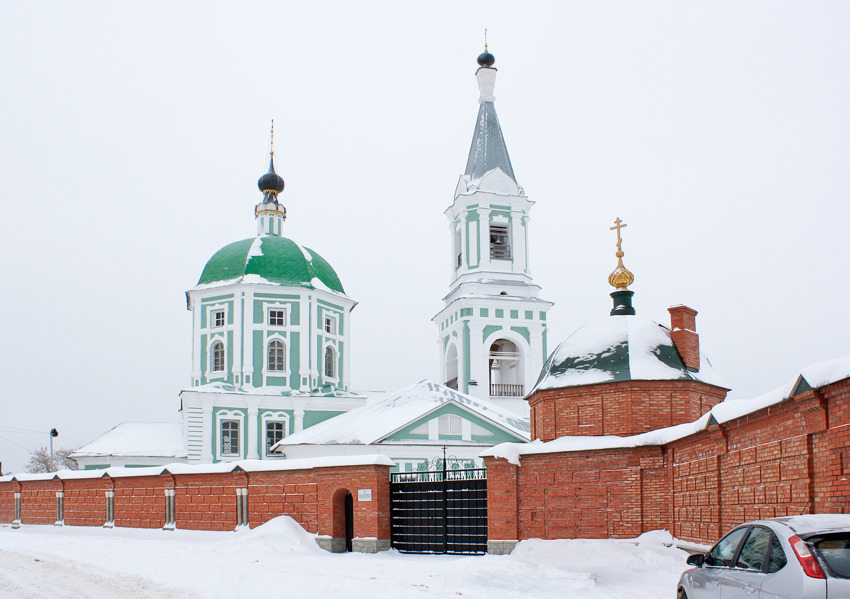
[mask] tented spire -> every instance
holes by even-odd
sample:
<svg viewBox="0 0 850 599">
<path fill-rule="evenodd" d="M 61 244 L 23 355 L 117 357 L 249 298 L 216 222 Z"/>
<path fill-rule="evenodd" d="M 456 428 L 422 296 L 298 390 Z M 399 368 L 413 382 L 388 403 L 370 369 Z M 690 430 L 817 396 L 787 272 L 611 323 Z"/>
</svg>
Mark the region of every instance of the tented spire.
<svg viewBox="0 0 850 599">
<path fill-rule="evenodd" d="M 497 69 L 493 68 L 494 60 L 493 54 L 486 52 L 477 58 L 480 66 L 476 73 L 480 91 L 480 108 L 467 163 L 464 174 L 473 179 L 479 179 L 488 172 L 498 167 L 516 183 L 515 177 L 494 105 L 495 98 L 493 93 Z"/>
</svg>

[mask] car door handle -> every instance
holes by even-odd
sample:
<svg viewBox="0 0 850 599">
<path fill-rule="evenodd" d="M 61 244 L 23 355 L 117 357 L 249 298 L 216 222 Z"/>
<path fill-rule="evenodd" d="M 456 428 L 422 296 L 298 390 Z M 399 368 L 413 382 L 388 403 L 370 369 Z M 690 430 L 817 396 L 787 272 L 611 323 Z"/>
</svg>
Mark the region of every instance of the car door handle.
<svg viewBox="0 0 850 599">
<path fill-rule="evenodd" d="M 750 585 L 745 585 L 744 588 L 747 594 L 751 594 L 756 590 L 755 587 L 754 587 Z"/>
<path fill-rule="evenodd" d="M 711 582 L 713 582 L 713 586 L 715 586 L 715 587 L 719 586 L 720 582 L 719 580 L 715 580 Z"/>
</svg>

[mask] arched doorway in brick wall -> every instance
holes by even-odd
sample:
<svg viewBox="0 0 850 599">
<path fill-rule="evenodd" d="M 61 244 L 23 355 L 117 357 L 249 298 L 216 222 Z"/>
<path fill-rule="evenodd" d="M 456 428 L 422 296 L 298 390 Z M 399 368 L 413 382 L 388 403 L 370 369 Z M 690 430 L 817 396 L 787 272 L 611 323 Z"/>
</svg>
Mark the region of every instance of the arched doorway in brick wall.
<svg viewBox="0 0 850 599">
<path fill-rule="evenodd" d="M 333 533 L 332 552 L 352 552 L 352 541 L 354 534 L 353 497 L 349 490 L 343 488 L 336 491 L 333 497 L 333 516 L 332 527 Z"/>
</svg>

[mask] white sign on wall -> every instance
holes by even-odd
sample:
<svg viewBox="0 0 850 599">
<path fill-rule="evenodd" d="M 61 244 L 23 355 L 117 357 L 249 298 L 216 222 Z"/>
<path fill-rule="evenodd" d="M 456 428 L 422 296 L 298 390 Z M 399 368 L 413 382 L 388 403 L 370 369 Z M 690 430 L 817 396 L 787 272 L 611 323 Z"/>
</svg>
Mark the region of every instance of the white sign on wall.
<svg viewBox="0 0 850 599">
<path fill-rule="evenodd" d="M 365 502 L 372 501 L 372 489 L 358 489 L 358 501 Z"/>
</svg>

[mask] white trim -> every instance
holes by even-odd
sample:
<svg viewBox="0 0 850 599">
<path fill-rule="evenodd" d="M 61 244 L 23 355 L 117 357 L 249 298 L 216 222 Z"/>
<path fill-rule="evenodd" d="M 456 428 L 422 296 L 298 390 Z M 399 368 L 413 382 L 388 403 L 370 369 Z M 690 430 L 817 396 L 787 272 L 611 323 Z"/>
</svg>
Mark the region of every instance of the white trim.
<svg viewBox="0 0 850 599">
<path fill-rule="evenodd" d="M 262 453 L 262 457 L 270 457 L 279 456 L 279 454 L 273 453 L 268 453 L 268 439 L 267 424 L 279 422 L 284 424 L 284 438 L 290 435 L 290 416 L 287 412 L 278 411 L 276 412 L 264 412 L 261 417 L 261 425 L 263 446 Z"/>
<path fill-rule="evenodd" d="M 278 330 L 288 328 L 290 325 L 290 315 L 291 307 L 289 303 L 274 301 L 269 302 L 263 301 L 263 327 L 267 330 Z M 284 317 L 283 315 L 284 324 L 281 325 L 277 324 L 274 325 L 270 324 L 270 316 L 269 312 L 273 310 L 278 311 L 283 311 Z"/>
<path fill-rule="evenodd" d="M 205 375 L 207 380 L 220 379 L 227 379 L 227 361 L 228 349 L 226 337 L 223 333 L 217 333 L 208 336 L 207 345 L 207 366 Z M 214 360 L 214 346 L 217 342 L 221 342 L 223 348 L 224 358 L 223 370 L 213 370 Z"/>
<path fill-rule="evenodd" d="M 323 346 L 322 352 L 321 375 L 321 380 L 324 382 L 329 382 L 335 384 L 339 384 L 339 367 L 340 353 L 339 348 L 331 342 L 326 340 Z M 334 357 L 334 375 L 332 378 L 326 374 L 326 362 L 327 352 L 329 348 L 332 350 Z"/>
<path fill-rule="evenodd" d="M 245 416 L 244 412 L 235 410 L 222 410 L 216 413 L 214 434 L 216 439 L 215 448 L 216 446 L 215 457 L 217 461 L 234 461 L 242 458 L 244 450 L 246 438 Z M 238 431 L 238 452 L 234 454 L 222 454 L 222 425 L 223 421 L 237 421 L 239 426 Z"/>
<path fill-rule="evenodd" d="M 264 346 L 263 365 L 262 372 L 264 379 L 263 384 L 267 384 L 266 378 L 270 377 L 290 377 L 290 370 L 289 366 L 291 357 L 288 339 L 277 332 L 268 336 L 265 342 Z M 278 371 L 269 370 L 269 347 L 272 341 L 282 341 L 284 348 L 284 370 Z M 288 386 L 291 387 L 291 380 Z"/>
</svg>

